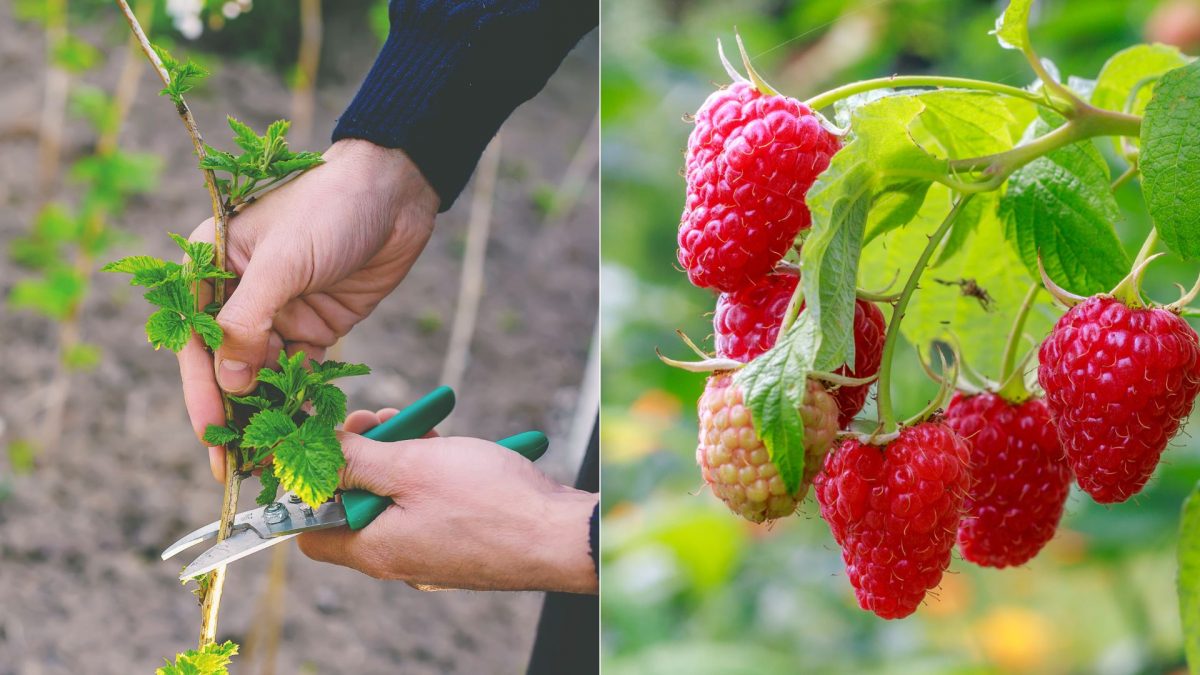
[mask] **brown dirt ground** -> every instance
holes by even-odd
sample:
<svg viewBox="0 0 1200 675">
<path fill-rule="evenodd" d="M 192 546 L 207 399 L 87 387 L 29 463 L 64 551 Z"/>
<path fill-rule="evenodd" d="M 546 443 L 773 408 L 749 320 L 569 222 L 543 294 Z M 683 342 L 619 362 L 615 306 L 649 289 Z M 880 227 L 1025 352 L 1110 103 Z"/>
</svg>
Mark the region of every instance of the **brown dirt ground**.
<svg viewBox="0 0 1200 675">
<path fill-rule="evenodd" d="M 32 472 L 13 476 L 3 453 L 0 460 L 0 674 L 150 673 L 163 657 L 194 645 L 200 619 L 195 600 L 176 580 L 180 563 L 159 561 L 158 552 L 175 537 L 218 515 L 221 487 L 209 477 L 204 452 L 190 434 L 172 355 L 151 351 L 140 331 L 147 311 L 133 289 L 106 275 L 97 278 L 83 321 L 83 335 L 105 351 L 97 370 L 74 376 L 62 442 L 42 452 Z M 544 226 L 530 199 L 537 187 L 556 183 L 587 131 L 597 104 L 595 35 L 574 51 L 543 93 L 516 113 L 505 127 L 501 172 L 486 266 L 486 288 L 453 431 L 492 438 L 536 427 L 549 432 L 553 448 L 542 464 L 557 479 L 570 482 L 581 449 L 564 447 L 596 317 L 598 231 L 595 177 L 572 213 Z M 540 606 L 541 594 L 423 592 L 307 560 L 293 548 L 289 554 L 279 673 L 518 672 L 524 669 Z M 353 408 L 402 404 L 437 384 L 455 303 L 471 188 L 441 220 L 428 249 L 401 288 L 343 343 L 342 359 L 370 363 L 376 373 L 347 387 Z M 146 71 L 122 146 L 169 157 L 158 194 L 133 201 L 121 226 L 139 239 L 120 245 L 113 256 L 144 250 L 174 256 L 164 231 L 188 232 L 205 214 L 206 200 L 178 122 Z M 42 43 L 39 30 L 16 22 L 0 8 L 0 131 L 0 173 L 0 247 L 22 232 L 38 208 L 32 195 L 37 138 L 20 130 L 36 122 L 41 99 Z M 34 433 L 46 384 L 53 373 L 55 326 L 39 317 L 0 312 L 0 447 Z M 289 113 L 290 95 L 278 76 L 250 63 L 224 61 L 210 86 L 192 98 L 197 117 L 214 140 L 226 111 L 258 127 Z M 371 41 L 351 38 L 364 30 L 329 16 L 323 76 L 317 93 L 316 148 L 374 57 Z M 266 585 L 267 554 L 231 566 L 219 637 L 244 641 Z M 112 87 L 121 50 L 111 49 L 105 66 L 83 77 L 88 83 Z M 77 120 L 70 122 L 67 159 L 87 153 L 88 129 Z M 23 273 L 0 259 L 0 293 L 5 294 Z M 115 24 L 89 27 L 93 43 L 113 42 L 120 28 Z M 60 193 L 68 197 L 77 190 L 66 183 Z"/>
</svg>

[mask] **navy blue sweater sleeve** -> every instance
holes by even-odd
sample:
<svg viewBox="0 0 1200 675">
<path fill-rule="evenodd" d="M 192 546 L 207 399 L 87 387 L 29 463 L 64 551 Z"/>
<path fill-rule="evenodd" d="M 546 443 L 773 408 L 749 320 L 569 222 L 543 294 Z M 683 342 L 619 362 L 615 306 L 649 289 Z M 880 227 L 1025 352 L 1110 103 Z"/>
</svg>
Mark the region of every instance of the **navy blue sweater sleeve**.
<svg viewBox="0 0 1200 675">
<path fill-rule="evenodd" d="M 539 91 L 573 46 L 598 23 L 598 2 L 584 0 L 390 0 L 390 33 L 375 63 L 353 101 L 338 121 L 332 139 L 359 138 L 386 147 L 403 149 L 416 164 L 441 198 L 441 210 L 448 209 L 465 185 L 485 147 L 512 111 Z"/>
</svg>

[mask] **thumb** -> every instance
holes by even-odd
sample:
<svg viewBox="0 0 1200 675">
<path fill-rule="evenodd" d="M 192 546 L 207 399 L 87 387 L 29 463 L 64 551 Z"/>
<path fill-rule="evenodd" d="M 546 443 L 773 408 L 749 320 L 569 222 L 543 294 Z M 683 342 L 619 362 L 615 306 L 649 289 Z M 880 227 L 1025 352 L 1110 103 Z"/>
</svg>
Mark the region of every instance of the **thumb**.
<svg viewBox="0 0 1200 675">
<path fill-rule="evenodd" d="M 287 282 L 289 275 L 279 268 L 280 257 L 261 255 L 250 261 L 236 288 L 216 318 L 224 333 L 222 344 L 215 354 L 215 365 L 218 384 L 228 393 L 239 395 L 247 394 L 254 386 L 256 374 L 266 361 L 270 334 L 275 316 L 284 305 L 299 294 L 299 289 L 292 288 Z"/>
</svg>

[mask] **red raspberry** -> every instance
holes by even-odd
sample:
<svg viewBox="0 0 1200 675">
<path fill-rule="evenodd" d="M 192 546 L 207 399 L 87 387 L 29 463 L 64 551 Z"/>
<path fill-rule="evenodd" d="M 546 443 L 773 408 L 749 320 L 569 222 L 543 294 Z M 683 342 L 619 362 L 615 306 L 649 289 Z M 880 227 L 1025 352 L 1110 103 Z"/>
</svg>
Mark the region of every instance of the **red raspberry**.
<svg viewBox="0 0 1200 675">
<path fill-rule="evenodd" d="M 928 590 L 936 587 L 949 564 L 964 501 L 970 486 L 967 446 L 950 427 L 938 422 L 928 422 L 902 429 L 897 439 L 882 447 L 849 439 L 827 456 L 824 470 L 813 481 L 822 516 L 829 524 L 835 539 L 842 548 L 844 562 L 860 606 L 886 619 L 904 618 L 916 610 Z"/>
<path fill-rule="evenodd" d="M 836 433 L 836 403 L 817 381 L 808 381 L 805 402 L 800 411 L 804 424 L 805 469 L 800 488 L 790 495 L 776 466 L 769 458 L 767 449 L 755 433 L 749 409 L 744 406 L 742 390 L 728 373 L 718 373 L 709 378 L 698 405 L 699 419 L 699 440 L 696 457 L 705 481 L 733 512 L 755 523 L 787 516 L 795 512 L 815 474 L 819 471 Z"/>
<path fill-rule="evenodd" d="M 973 483 L 965 502 L 966 513 L 958 529 L 958 544 L 964 558 L 979 565 L 1000 568 L 1023 564 L 1032 559 L 1054 535 L 1069 493 L 1072 475 L 1045 401 L 1040 398 L 1032 398 L 1020 404 L 1011 403 L 993 392 L 967 396 L 960 393 L 954 396 L 946 411 L 945 421 L 970 447 Z"/>
<path fill-rule="evenodd" d="M 1059 321 L 1040 347 L 1038 377 L 1053 416 L 1061 440 L 1081 488 L 1100 503 L 1121 502 L 1140 491 L 1153 472 L 1166 445 L 1189 414 L 1200 388 L 1200 342 L 1195 331 L 1179 316 L 1161 308 L 1133 308 L 1110 296 L 1094 296 L 1073 307 Z"/>
<path fill-rule="evenodd" d="M 738 290 L 756 282 L 771 271 L 790 248 L 799 232 L 810 227 L 810 215 L 804 199 L 808 190 L 841 145 L 838 139 L 821 125 L 815 114 L 800 101 L 781 95 L 762 95 L 750 84 L 738 83 L 712 93 L 697 112 L 686 155 L 687 198 L 678 233 L 678 259 L 694 285 L 726 291 Z"/>
<path fill-rule="evenodd" d="M 788 304 L 798 281 L 795 275 L 771 274 L 752 287 L 731 293 L 723 293 L 718 297 L 714 318 L 714 331 L 717 356 L 748 362 L 768 350 L 775 342 Z M 856 378 L 869 377 L 877 373 L 881 362 L 886 326 L 882 311 L 873 303 L 858 299 L 855 309 L 855 365 L 853 369 L 843 365 L 835 373 Z M 863 407 L 870 389 L 869 385 L 839 387 L 831 392 L 839 407 L 838 428 L 847 428 Z"/>
</svg>

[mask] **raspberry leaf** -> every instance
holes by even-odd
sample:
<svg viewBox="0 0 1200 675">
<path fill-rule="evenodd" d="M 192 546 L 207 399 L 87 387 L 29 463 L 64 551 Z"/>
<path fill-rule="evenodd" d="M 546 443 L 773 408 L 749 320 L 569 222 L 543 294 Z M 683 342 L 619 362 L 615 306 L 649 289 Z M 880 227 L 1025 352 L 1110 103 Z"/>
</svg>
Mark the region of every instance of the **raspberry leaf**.
<svg viewBox="0 0 1200 675">
<path fill-rule="evenodd" d="M 265 409 L 255 414 L 243 432 L 241 443 L 243 447 L 262 449 L 269 449 L 297 430 L 297 425 L 284 411 L 277 409 Z"/>
<path fill-rule="evenodd" d="M 228 675 L 227 667 L 232 657 L 238 653 L 238 646 L 230 640 L 220 644 L 212 643 L 205 645 L 202 649 L 191 650 L 178 654 L 174 663 L 168 661 L 166 666 L 156 669 L 156 675 Z"/>
<path fill-rule="evenodd" d="M 315 363 L 311 364 L 312 381 L 319 383 L 325 383 L 338 378 L 370 374 L 370 368 L 362 364 L 351 364 L 330 360 L 322 363 Z"/>
<path fill-rule="evenodd" d="M 191 313 L 188 319 L 192 331 L 199 335 L 210 350 L 215 350 L 219 348 L 223 340 L 223 331 L 211 315 L 201 312 Z"/>
<path fill-rule="evenodd" d="M 264 506 L 274 501 L 277 495 L 280 482 L 274 471 L 274 466 L 263 469 L 260 476 L 261 486 L 260 492 L 256 498 L 256 504 Z"/>
<path fill-rule="evenodd" d="M 1187 64 L 1187 59 L 1176 47 L 1160 44 L 1143 44 L 1127 48 L 1110 57 L 1101 70 L 1090 98 L 1092 105 L 1114 111 L 1124 111 L 1138 115 L 1143 114 L 1152 92 L 1149 79 Z M 1121 138 L 1113 138 L 1113 145 L 1118 154 L 1123 152 Z M 1127 111 L 1126 107 L 1135 87 L 1141 86 Z M 1126 141 L 1136 143 L 1138 139 L 1129 137 Z"/>
<path fill-rule="evenodd" d="M 1092 142 L 1084 141 L 1057 149 L 1031 162 L 1011 175 L 1006 191 L 999 201 L 1007 239 L 1015 246 L 1029 273 L 1037 275 L 1039 254 L 1050 278 L 1070 291 L 1083 295 L 1104 292 L 1114 287 L 1128 273 L 1130 262 L 1117 237 L 1113 224 L 1120 212 L 1110 188 L 1110 175 L 1107 163 Z M 1031 125 L 1025 140 L 1041 136 L 1051 130 L 1051 124 L 1040 118 Z"/>
<path fill-rule="evenodd" d="M 831 371 L 854 359 L 853 321 L 859 257 L 869 212 L 877 195 L 885 194 L 889 202 L 899 201 L 900 207 L 891 208 L 900 215 L 888 218 L 887 228 L 902 225 L 905 215 L 913 213 L 918 194 L 933 178 L 946 175 L 947 162 L 934 157 L 916 144 L 908 128 L 925 108 L 916 96 L 896 95 L 870 101 L 854 109 L 850 117 L 853 139 L 836 154 L 827 169 L 809 191 L 807 199 L 812 215 L 812 228 L 802 249 L 804 296 L 807 308 L 817 326 L 816 351 L 813 369 Z"/>
<path fill-rule="evenodd" d="M 800 489 L 805 468 L 804 423 L 800 413 L 806 391 L 806 377 L 813 368 L 819 337 L 817 324 L 810 311 L 805 311 L 774 347 L 752 361 L 735 375 L 735 382 L 743 388 L 745 403 L 750 410 L 756 434 L 762 439 L 771 459 L 777 466 L 789 493 Z"/>
<path fill-rule="evenodd" d="M 931 341 L 946 339 L 947 333 L 955 335 L 963 346 L 965 360 L 997 378 L 999 373 L 983 367 L 998 365 L 1013 316 L 1034 278 L 1028 274 L 1014 250 L 1004 239 L 1003 229 L 995 211 L 995 198 L 978 194 L 963 210 L 938 254 L 939 264 L 925 272 L 901 322 L 901 335 L 918 349 L 927 349 Z M 917 217 L 906 228 L 888 233 L 865 247 L 860 264 L 860 284 L 867 288 L 881 288 L 894 280 L 897 271 L 909 269 L 951 206 L 951 191 L 943 186 L 934 186 Z M 1049 295 L 1043 294 L 1027 321 L 1026 334 L 1044 335 L 1053 324 Z M 963 288 L 951 282 L 970 278 L 992 298 L 986 309 L 980 300 L 964 293 Z M 974 223 L 970 244 L 951 251 L 955 237 Z"/>
<path fill-rule="evenodd" d="M 220 445 L 225 445 L 237 439 L 239 435 L 237 431 L 228 427 L 209 424 L 206 429 L 203 438 L 204 442 L 213 446 Z"/>
<path fill-rule="evenodd" d="M 347 415 L 347 397 L 337 386 L 326 384 L 319 384 L 312 387 L 309 394 L 318 419 L 332 427 L 344 421 Z"/>
<path fill-rule="evenodd" d="M 165 347 L 174 352 L 179 352 L 186 344 L 191 336 L 190 326 L 185 315 L 174 309 L 164 308 L 153 313 L 146 322 L 145 329 L 148 340 L 156 350 Z"/>
<path fill-rule="evenodd" d="M 1142 190 L 1159 234 L 1167 247 L 1187 259 L 1200 259 L 1200 129 L 1195 122 L 1200 116 L 1200 61 L 1164 74 L 1158 82 L 1147 105 L 1141 131 L 1142 148 L 1139 161 L 1143 176 Z"/>
<path fill-rule="evenodd" d="M 275 473 L 284 488 L 297 494 L 309 505 L 315 508 L 332 496 L 338 485 L 338 472 L 345 464 L 340 444 L 333 429 L 318 418 L 309 418 L 293 433 L 284 438 L 274 449 L 274 461 Z"/>
</svg>

